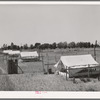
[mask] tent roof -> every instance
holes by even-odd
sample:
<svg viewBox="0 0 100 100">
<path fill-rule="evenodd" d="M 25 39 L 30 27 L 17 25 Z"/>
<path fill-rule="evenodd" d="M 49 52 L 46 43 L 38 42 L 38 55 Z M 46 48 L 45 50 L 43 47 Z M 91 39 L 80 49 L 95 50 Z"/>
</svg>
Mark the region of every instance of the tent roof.
<svg viewBox="0 0 100 100">
<path fill-rule="evenodd" d="M 3 50 L 3 53 L 7 54 L 13 51 L 11 50 Z"/>
<path fill-rule="evenodd" d="M 3 53 L 11 55 L 20 54 L 20 51 L 16 50 L 17 51 L 9 50 L 4 50 Z"/>
<path fill-rule="evenodd" d="M 12 55 L 20 54 L 20 51 L 16 50 L 17 51 L 12 51 L 7 54 Z"/>
<path fill-rule="evenodd" d="M 61 56 L 60 60 L 59 61 L 55 66 L 56 68 L 61 60 L 64 65 L 65 66 L 70 67 L 81 66 L 85 66 L 89 64 L 90 65 L 98 65 L 98 64 L 91 55 L 92 54 L 87 54 L 89 55 L 80 55 L 66 56 Z"/>
<path fill-rule="evenodd" d="M 38 55 L 37 51 L 33 51 L 35 52 L 23 52 L 19 53 L 21 54 L 21 57 L 35 57 L 33 56 L 37 57 Z"/>
</svg>

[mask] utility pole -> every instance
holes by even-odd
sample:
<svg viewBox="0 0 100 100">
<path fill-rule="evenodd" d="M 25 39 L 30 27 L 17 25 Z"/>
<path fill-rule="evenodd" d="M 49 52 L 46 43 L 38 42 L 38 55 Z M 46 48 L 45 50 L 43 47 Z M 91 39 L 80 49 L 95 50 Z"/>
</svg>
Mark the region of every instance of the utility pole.
<svg viewBox="0 0 100 100">
<path fill-rule="evenodd" d="M 43 71 L 45 74 L 44 62 L 44 56 L 42 55 L 41 54 L 42 60 Z"/>
<path fill-rule="evenodd" d="M 40 48 L 38 48 L 39 54 L 39 61 L 40 59 L 40 51 L 41 53 Z"/>
<path fill-rule="evenodd" d="M 94 58 L 96 61 L 96 52 L 97 40 L 95 41 L 94 50 Z"/>
<path fill-rule="evenodd" d="M 47 51 L 46 55 L 47 57 L 47 71 L 50 71 L 49 70 L 49 56 Z M 49 73 L 50 72 L 48 72 L 48 73 Z"/>
</svg>

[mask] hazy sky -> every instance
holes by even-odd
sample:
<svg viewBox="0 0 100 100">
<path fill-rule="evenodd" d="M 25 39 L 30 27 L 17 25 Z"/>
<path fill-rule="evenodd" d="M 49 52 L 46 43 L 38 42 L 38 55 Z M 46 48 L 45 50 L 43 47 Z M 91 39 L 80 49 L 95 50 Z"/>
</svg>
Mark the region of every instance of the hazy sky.
<svg viewBox="0 0 100 100">
<path fill-rule="evenodd" d="M 62 42 L 67 41 L 67 42 L 76 41 L 74 42 L 83 41 L 88 41 L 93 42 L 96 40 L 100 41 L 100 6 L 94 5 L 36 5 L 32 4 L 34 5 L 0 5 L 0 46 L 4 44 L 4 43 L 9 44 L 12 42 L 19 45 L 27 43 L 30 44 L 32 43 L 33 44 L 37 42 L 44 43 Z"/>
</svg>

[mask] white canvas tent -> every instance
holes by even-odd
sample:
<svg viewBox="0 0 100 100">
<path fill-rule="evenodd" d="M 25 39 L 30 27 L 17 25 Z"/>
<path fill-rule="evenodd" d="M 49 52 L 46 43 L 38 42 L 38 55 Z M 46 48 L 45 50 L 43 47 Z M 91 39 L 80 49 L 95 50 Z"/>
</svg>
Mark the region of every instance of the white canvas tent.
<svg viewBox="0 0 100 100">
<path fill-rule="evenodd" d="M 3 50 L 4 55 L 5 54 L 8 54 L 13 51 L 11 50 Z"/>
<path fill-rule="evenodd" d="M 8 57 L 10 57 L 14 59 L 16 57 L 18 58 L 20 56 L 20 51 L 16 50 L 14 52 L 13 50 L 5 50 L 3 51 L 4 54 L 9 56 Z M 7 57 L 7 56 L 6 57 Z"/>
<path fill-rule="evenodd" d="M 20 54 L 20 51 L 16 50 L 17 51 L 9 50 L 4 50 L 3 53 L 6 54 L 13 55 Z"/>
<path fill-rule="evenodd" d="M 33 51 L 35 52 L 22 52 L 20 53 L 21 59 L 26 60 L 30 60 L 38 57 L 38 55 L 37 51 Z"/>
<path fill-rule="evenodd" d="M 99 63 L 97 63 L 94 59 L 91 54 L 87 54 L 89 55 L 80 55 L 66 56 L 61 56 L 60 60 L 53 66 L 57 68 L 60 62 L 61 63 L 62 63 L 65 69 L 72 68 L 83 68 L 88 67 L 89 64 L 89 67 L 94 67 L 99 65 Z"/>
<path fill-rule="evenodd" d="M 20 51 L 16 50 L 17 51 L 12 51 L 7 54 L 11 55 L 20 55 Z"/>
</svg>

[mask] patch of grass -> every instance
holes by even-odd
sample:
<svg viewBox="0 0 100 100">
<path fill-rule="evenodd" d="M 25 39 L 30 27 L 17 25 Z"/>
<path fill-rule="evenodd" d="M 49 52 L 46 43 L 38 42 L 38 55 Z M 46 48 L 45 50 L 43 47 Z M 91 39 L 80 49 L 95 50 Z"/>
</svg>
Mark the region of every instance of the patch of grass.
<svg viewBox="0 0 100 100">
<path fill-rule="evenodd" d="M 13 91 L 15 87 L 14 86 L 14 85 L 10 80 L 8 75 L 0 75 L 0 91 Z"/>
<path fill-rule="evenodd" d="M 85 79 L 81 79 L 81 81 L 78 81 L 77 79 L 77 84 L 74 84 L 72 80 L 66 81 L 66 78 L 64 78 L 59 75 L 55 75 L 51 74 L 51 75 L 45 73 L 45 76 L 43 70 L 42 62 L 25 62 L 23 63 L 19 62 L 19 66 L 21 67 L 24 72 L 24 74 L 12 75 L 1 75 L 0 78 L 0 90 L 3 91 L 38 91 L 36 90 L 43 91 L 100 91 L 100 81 L 99 83 L 96 79 L 93 83 L 91 80 Z M 56 52 L 45 50 L 42 53 L 42 54 L 44 57 L 44 64 L 47 64 L 48 60 L 46 54 L 48 51 L 49 59 L 49 63 L 55 63 L 59 60 L 60 56 L 69 55 L 70 55 L 89 54 L 93 54 L 93 48 L 87 49 L 81 48 L 79 49 L 65 49 L 59 50 L 61 49 L 53 50 Z M 0 67 L 1 67 L 6 70 L 7 68 L 6 62 L 4 61 L 0 58 Z M 100 64 L 100 54 L 99 50 L 96 52 L 97 56 L 97 60 Z M 55 70 L 52 64 L 48 67 L 52 68 L 53 71 L 55 71 Z M 47 72 L 47 67 L 46 65 L 44 66 L 46 71 L 44 72 Z M 29 74 L 30 73 L 32 74 Z"/>
</svg>

